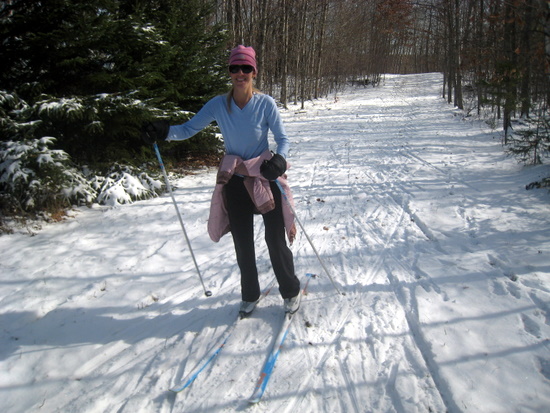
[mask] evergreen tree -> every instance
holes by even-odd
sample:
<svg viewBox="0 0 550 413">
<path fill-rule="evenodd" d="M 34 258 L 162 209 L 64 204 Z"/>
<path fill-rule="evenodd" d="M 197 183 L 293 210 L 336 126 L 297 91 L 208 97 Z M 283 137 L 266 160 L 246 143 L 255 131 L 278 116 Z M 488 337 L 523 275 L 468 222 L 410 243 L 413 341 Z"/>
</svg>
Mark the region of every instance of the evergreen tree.
<svg viewBox="0 0 550 413">
<path fill-rule="evenodd" d="M 140 151 L 141 143 L 137 137 L 139 125 L 147 118 L 164 117 L 185 120 L 187 110 L 196 110 L 208 99 L 225 88 L 224 61 L 225 56 L 223 31 L 217 26 L 210 24 L 209 16 L 212 10 L 206 1 L 148 0 L 13 0 L 0 3 L 0 89 L 15 93 L 36 109 L 36 120 L 42 121 L 36 130 L 37 136 L 56 136 L 58 146 L 78 160 L 92 161 L 131 158 Z"/>
</svg>

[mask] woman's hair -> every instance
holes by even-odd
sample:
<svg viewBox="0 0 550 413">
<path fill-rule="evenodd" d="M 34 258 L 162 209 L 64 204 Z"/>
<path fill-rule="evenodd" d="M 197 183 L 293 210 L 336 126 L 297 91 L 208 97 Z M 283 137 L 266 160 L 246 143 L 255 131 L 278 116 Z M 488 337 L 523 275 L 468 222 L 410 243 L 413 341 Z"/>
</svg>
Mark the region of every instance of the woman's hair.
<svg viewBox="0 0 550 413">
<path fill-rule="evenodd" d="M 229 92 L 228 92 L 226 97 L 227 109 L 230 114 L 231 112 L 231 102 L 233 98 L 234 89 L 233 86 Z M 253 94 L 261 94 L 262 92 L 258 89 L 254 87 L 253 88 Z"/>
</svg>

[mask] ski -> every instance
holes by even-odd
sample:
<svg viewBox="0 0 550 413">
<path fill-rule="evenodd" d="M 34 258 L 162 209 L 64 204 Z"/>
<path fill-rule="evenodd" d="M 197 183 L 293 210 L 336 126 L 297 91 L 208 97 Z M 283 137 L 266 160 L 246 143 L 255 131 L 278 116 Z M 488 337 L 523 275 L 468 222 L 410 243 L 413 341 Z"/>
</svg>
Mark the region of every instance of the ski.
<svg viewBox="0 0 550 413">
<path fill-rule="evenodd" d="M 273 371 L 278 357 L 290 328 L 292 322 L 296 313 L 286 314 L 278 334 L 272 346 L 268 357 L 259 376 L 254 392 L 248 400 L 250 404 L 258 403 L 261 399 L 264 393 Z M 304 288 L 302 291 L 302 295 L 306 295 L 310 279 L 316 277 L 316 274 L 308 273 L 306 283 Z"/>
<path fill-rule="evenodd" d="M 216 342 L 210 350 L 197 364 L 179 384 L 171 388 L 170 391 L 178 393 L 189 387 L 199 375 L 216 357 L 222 350 L 230 337 L 239 323 L 243 316 L 239 313 L 236 319 Z M 275 278 L 262 293 L 259 299 L 258 303 L 269 294 L 275 282 Z"/>
</svg>

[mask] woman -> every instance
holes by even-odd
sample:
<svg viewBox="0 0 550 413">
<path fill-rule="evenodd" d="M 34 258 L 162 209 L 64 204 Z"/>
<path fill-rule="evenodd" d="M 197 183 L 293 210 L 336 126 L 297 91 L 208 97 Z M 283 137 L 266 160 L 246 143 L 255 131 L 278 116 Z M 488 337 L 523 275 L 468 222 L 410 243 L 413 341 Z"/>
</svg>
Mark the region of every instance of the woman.
<svg viewBox="0 0 550 413">
<path fill-rule="evenodd" d="M 155 132 L 149 134 L 168 141 L 188 139 L 216 120 L 223 136 L 226 154 L 221 163 L 213 196 L 208 225 L 211 238 L 217 242 L 226 232 L 231 231 L 241 275 L 242 302 L 240 308 L 241 316 L 248 316 L 254 309 L 260 296 L 260 289 L 256 264 L 253 221 L 255 213 L 261 213 L 264 221 L 266 241 L 273 269 L 279 284 L 279 291 L 284 300 L 285 312 L 296 313 L 300 304 L 300 283 L 294 272 L 293 255 L 286 243 L 285 231 L 291 243 L 296 232 L 290 211 L 275 180 L 284 188 L 286 197 L 291 199 L 289 190 L 283 175 L 286 171 L 289 143 L 275 101 L 269 96 L 262 94 L 252 86 L 257 73 L 256 54 L 253 48 L 240 45 L 231 51 L 229 59 L 229 72 L 233 89 L 227 94 L 214 97 L 189 121 L 181 125 L 163 128 L 157 124 Z M 273 155 L 269 152 L 268 135 L 269 129 L 273 133 L 277 147 L 277 153 Z"/>
</svg>

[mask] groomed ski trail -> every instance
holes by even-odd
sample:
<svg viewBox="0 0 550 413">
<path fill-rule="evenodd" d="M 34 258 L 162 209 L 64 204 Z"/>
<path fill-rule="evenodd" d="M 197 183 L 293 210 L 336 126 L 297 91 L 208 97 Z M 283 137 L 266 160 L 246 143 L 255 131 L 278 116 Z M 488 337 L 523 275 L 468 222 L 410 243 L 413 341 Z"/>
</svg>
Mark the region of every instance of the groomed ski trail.
<svg viewBox="0 0 550 413">
<path fill-rule="evenodd" d="M 206 219 L 216 171 L 205 170 L 179 180 L 174 189 L 201 271 L 213 296 L 205 299 L 168 196 L 111 209 L 98 207 L 80 211 L 69 221 L 47 227 L 33 237 L 13 236 L 3 244 L 2 273 L 16 274 L 13 279 L 4 277 L 2 328 L 0 391 L 0 407 L 7 412 L 187 412 L 407 412 L 458 412 L 545 411 L 550 404 L 550 321 L 550 289 L 548 285 L 548 195 L 523 189 L 529 174 L 503 155 L 498 136 L 481 122 L 469 120 L 440 98 L 441 74 L 387 76 L 378 88 L 352 88 L 334 97 L 307 103 L 305 110 L 282 111 L 291 143 L 289 176 L 299 218 L 345 296 L 338 295 L 320 267 L 305 237 L 299 232 L 293 246 L 298 276 L 315 271 L 320 277 L 311 285 L 304 311 L 297 314 L 262 402 L 249 408 L 247 400 L 256 383 L 256 375 L 278 330 L 282 301 L 275 288 L 249 318 L 235 330 L 212 368 L 204 369 L 197 384 L 176 395 L 169 391 L 176 377 L 184 377 L 234 320 L 240 299 L 239 279 L 230 235 L 214 245 L 206 236 Z M 258 263 L 263 288 L 273 278 L 260 219 L 255 220 Z"/>
</svg>

